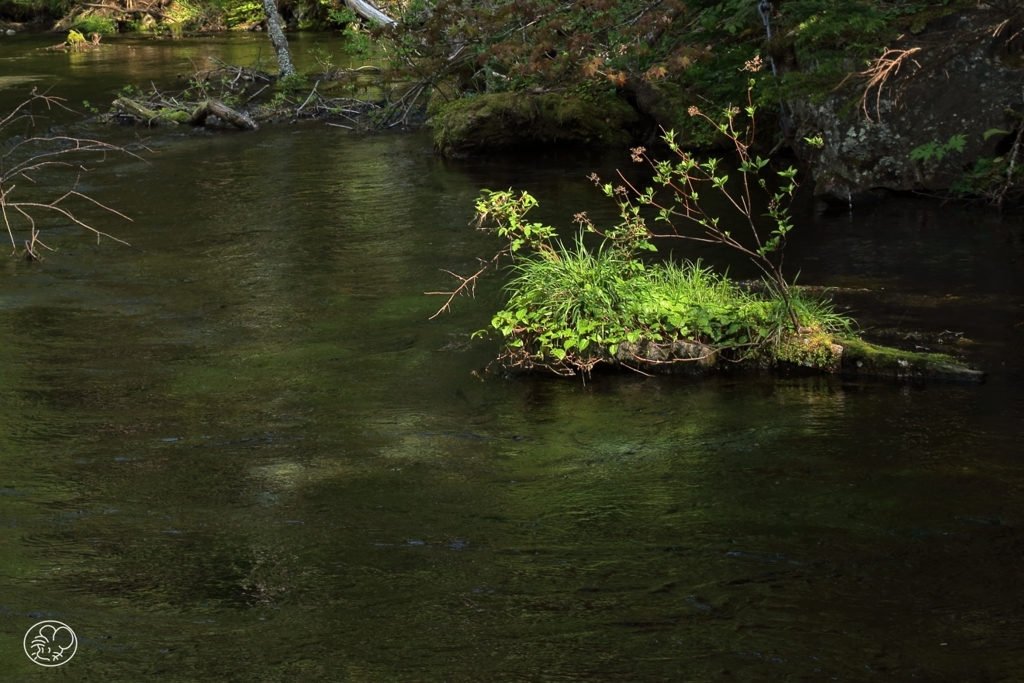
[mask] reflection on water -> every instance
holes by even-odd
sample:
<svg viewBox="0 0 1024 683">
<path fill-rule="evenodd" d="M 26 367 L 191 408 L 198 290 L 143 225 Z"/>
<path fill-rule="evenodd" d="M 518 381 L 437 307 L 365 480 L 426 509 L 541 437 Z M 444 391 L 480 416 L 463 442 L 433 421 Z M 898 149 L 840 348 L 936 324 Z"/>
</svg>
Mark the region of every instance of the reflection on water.
<svg viewBox="0 0 1024 683">
<path fill-rule="evenodd" d="M 451 315 L 428 321 L 439 302 L 421 293 L 447 285 L 439 269 L 466 270 L 495 243 L 467 225 L 477 188 L 518 186 L 537 192 L 547 219 L 564 223 L 583 207 L 598 217 L 602 205 L 583 175 L 625 162 L 601 157 L 440 162 L 422 133 L 358 137 L 313 125 L 281 125 L 250 134 L 153 136 L 149 162 L 108 161 L 89 177 L 93 193 L 136 219 L 109 228 L 138 248 L 133 251 L 62 228 L 49 233 L 60 252 L 40 265 L 4 259 L 0 276 L 0 680 L 27 681 L 50 675 L 23 655 L 21 637 L 36 620 L 57 619 L 74 628 L 81 642 L 75 660 L 59 670 L 71 680 L 381 681 L 1010 680 L 1017 675 L 1024 625 L 1020 504 L 1024 479 L 1019 443 L 1024 407 L 1022 256 L 1019 222 L 976 217 L 972 234 L 920 204 L 902 202 L 863 218 L 807 216 L 792 258 L 807 284 L 869 284 L 874 293 L 855 301 L 868 324 L 894 326 L 901 318 L 932 331 L 959 325 L 976 343 L 970 357 L 992 372 L 987 385 L 905 387 L 817 378 L 724 377 L 705 381 L 600 375 L 589 382 L 472 376 L 495 354 L 494 342 L 469 340 L 500 299 L 500 279 L 492 277 Z"/>
<path fill-rule="evenodd" d="M 46 48 L 62 42 L 64 34 L 19 34 L 15 36 L 0 36 L 0 97 L 6 105 L 8 97 L 19 97 L 29 89 L 21 84 L 30 83 L 53 88 L 54 93 L 67 99 L 76 107 L 84 98 L 99 106 L 106 105 L 125 86 L 170 88 L 176 84 L 184 86 L 179 77 L 216 67 L 218 62 L 257 68 L 276 73 L 273 49 L 268 38 L 262 33 L 233 32 L 173 40 L 169 38 L 136 34 L 105 36 L 100 48 L 81 51 L 53 51 Z M 288 36 L 293 56 L 298 70 L 316 70 L 317 63 L 312 53 L 323 49 L 336 65 L 345 66 L 349 61 L 336 34 L 322 33 L 298 33 Z"/>
</svg>

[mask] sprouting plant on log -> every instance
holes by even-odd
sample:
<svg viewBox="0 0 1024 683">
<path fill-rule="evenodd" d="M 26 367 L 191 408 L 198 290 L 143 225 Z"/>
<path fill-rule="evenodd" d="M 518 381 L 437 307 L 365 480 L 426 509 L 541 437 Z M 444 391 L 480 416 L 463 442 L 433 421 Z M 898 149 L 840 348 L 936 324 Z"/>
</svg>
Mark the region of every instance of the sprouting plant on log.
<svg viewBox="0 0 1024 683">
<path fill-rule="evenodd" d="M 15 255 L 19 249 L 16 236 L 19 226 L 28 227 L 28 238 L 23 240 L 25 258 L 39 261 L 39 248 L 53 250 L 40 240 L 38 225 L 47 215 L 65 220 L 94 234 L 98 241 L 102 236 L 128 246 L 125 241 L 99 230 L 77 214 L 73 206 L 76 201 L 130 221 L 124 214 L 96 200 L 78 189 L 81 175 L 89 170 L 84 163 L 104 161 L 109 154 L 122 154 L 137 158 L 136 154 L 122 147 L 98 140 L 61 135 L 33 135 L 33 127 L 39 115 L 33 110 L 41 106 L 48 110 L 65 107 L 63 99 L 33 91 L 28 98 L 0 120 L 0 141 L 6 148 L 0 158 L 0 212 Z M 43 178 L 48 173 L 62 170 L 73 172 L 75 177 L 68 187 L 56 189 Z M 21 136 L 14 136 L 15 127 L 25 128 Z"/>
<path fill-rule="evenodd" d="M 654 186 L 640 191 L 620 172 L 622 184 L 601 183 L 595 174 L 590 177 L 619 208 L 619 222 L 611 228 L 599 228 L 582 212 L 574 218 L 581 231 L 569 247 L 559 241 L 554 228 L 525 219 L 537 201 L 527 193 L 484 190 L 476 203 L 478 226 L 492 225 L 506 245 L 469 277 L 446 271 L 460 282 L 453 291 L 429 292 L 449 297 L 433 317 L 446 312 L 459 294 L 473 294 L 480 276 L 509 256 L 515 260 L 507 305 L 493 316 L 490 326 L 505 339 L 500 363 L 520 369 L 543 367 L 560 374 L 587 373 L 600 362 L 616 362 L 633 369 L 662 363 L 741 361 L 772 347 L 771 359 L 813 364 L 820 358 L 803 355 L 795 360 L 788 339 L 808 335 L 818 340 L 798 347 L 825 349 L 820 357 L 835 360 L 830 334 L 851 332 L 851 322 L 825 302 L 812 300 L 791 289 L 781 270 L 786 237 L 794 227 L 787 207 L 796 188 L 794 168 L 775 172 L 782 182 L 776 190 L 763 176 L 769 161 L 752 154 L 754 106 L 749 100 L 744 110 L 750 123 L 741 130 L 738 125 L 739 109 L 729 106 L 719 123 L 694 108 L 690 114 L 703 118 L 735 146 L 737 178 L 731 180 L 722 159 L 696 159 L 679 147 L 670 131 L 664 139 L 677 158 L 674 162 L 651 159 L 643 148 L 633 149 L 633 160 L 650 165 Z M 756 295 L 697 263 L 648 265 L 641 255 L 657 250 L 653 239 L 677 238 L 726 246 L 745 255 L 765 274 L 767 295 Z M 721 194 L 741 220 L 708 214 L 706 190 Z M 653 231 L 648 222 L 652 210 L 669 231 Z M 585 245 L 586 232 L 602 239 L 597 249 Z"/>
</svg>

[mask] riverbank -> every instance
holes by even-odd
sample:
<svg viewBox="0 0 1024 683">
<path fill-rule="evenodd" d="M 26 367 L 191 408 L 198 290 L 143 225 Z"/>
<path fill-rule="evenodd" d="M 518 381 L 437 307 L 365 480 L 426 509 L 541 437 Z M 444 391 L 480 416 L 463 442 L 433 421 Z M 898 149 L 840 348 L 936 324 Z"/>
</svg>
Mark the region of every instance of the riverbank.
<svg viewBox="0 0 1024 683">
<path fill-rule="evenodd" d="M 407 90 L 399 118 L 404 125 L 425 119 L 434 129 L 436 148 L 445 156 L 483 154 L 505 149 L 559 145 L 590 147 L 656 144 L 663 130 L 674 130 L 681 145 L 690 150 L 714 150 L 726 143 L 722 136 L 695 124 L 688 112 L 694 107 L 715 113 L 744 100 L 745 71 L 753 64 L 763 71 L 753 97 L 760 112 L 761 154 L 787 154 L 798 160 L 812 179 L 815 194 L 830 203 L 846 205 L 876 201 L 888 192 L 924 192 L 975 199 L 1008 209 L 1024 200 L 1024 184 L 1017 168 L 1022 154 L 1024 103 L 1020 99 L 1024 12 L 1018 2 L 991 6 L 960 0 L 942 4 L 856 0 L 840 8 L 827 0 L 778 3 L 762 14 L 755 3 L 626 3 L 546 7 L 498 2 L 488 6 L 382 4 L 398 23 L 373 29 L 340 0 L 324 4 L 283 3 L 283 22 L 294 30 L 314 27 L 344 29 L 353 49 L 374 52 L 385 68 L 375 84 L 385 92 Z M 84 34 L 131 30 L 179 36 L 188 31 L 216 28 L 261 29 L 260 5 L 225 3 L 157 4 L 146 7 L 80 5 L 54 25 Z M 150 23 L 125 20 L 138 14 L 151 17 Z M 383 93 L 372 105 L 390 99 Z"/>
<path fill-rule="evenodd" d="M 631 340 L 628 336 L 611 343 L 624 343 L 628 344 L 641 343 L 646 347 L 653 349 L 658 345 L 667 343 L 671 346 L 677 342 L 705 344 L 708 340 L 695 339 L 684 335 L 677 339 L 656 339 L 645 335 L 645 330 L 641 327 L 635 327 L 625 331 L 629 333 L 636 333 L 635 338 Z M 792 352 L 802 348 L 795 344 L 791 344 L 780 346 L 773 344 L 772 348 L 780 348 L 787 352 L 778 355 L 779 364 L 789 363 L 790 365 L 807 367 L 804 361 L 809 359 L 796 356 Z M 243 80 L 241 72 L 232 72 L 228 71 L 214 78 L 212 74 L 207 74 L 206 82 L 217 82 Z M 804 341 L 808 337 L 799 337 L 799 327 L 814 329 L 816 325 L 811 321 L 805 321 L 804 325 L 799 323 L 793 326 L 793 332 L 798 335 L 794 338 L 798 344 L 808 345 Z M 843 339 L 837 338 L 830 338 L 825 342 L 811 345 L 816 349 L 823 349 L 833 346 L 843 346 Z M 304 103 L 308 104 L 311 109 L 321 106 L 307 98 L 304 92 L 294 100 L 294 106 L 299 106 Z M 612 350 L 605 348 L 607 357 L 603 362 L 613 363 L 622 359 L 617 359 L 618 348 Z M 189 120 L 194 119 L 194 109 L 186 106 L 178 112 L 186 115 Z M 726 362 L 735 364 L 740 359 L 736 356 L 729 357 L 727 353 L 721 355 Z M 787 338 L 784 334 L 762 334 L 760 337 L 772 336 L 777 342 Z M 143 113 L 139 120 L 148 123 L 152 122 L 156 117 Z M 833 358 L 827 358 L 818 364 L 824 369 L 832 364 Z M 739 344 L 753 344 L 751 339 L 752 335 L 748 335 L 748 339 L 741 341 L 737 340 Z M 775 364 L 774 360 L 765 361 L 761 359 L 755 363 L 751 361 L 752 365 L 768 363 Z M 607 342 L 595 340 L 595 351 L 603 343 L 607 348 Z M 550 363 L 549 359 L 545 358 L 546 354 L 542 353 L 538 356 L 544 363 Z M 654 351 L 647 360 L 659 360 Z M 257 90 L 267 83 L 255 83 Z M 538 334 L 544 334 L 546 330 L 537 328 Z M 589 358 L 583 362 L 588 363 L 593 359 Z M 565 352 L 564 342 L 561 348 Z M 724 327 L 728 327 L 731 323 L 727 323 Z M 757 343 L 764 340 L 758 338 Z M 811 366 L 815 366 L 812 358 Z M 244 97 L 239 94 L 235 97 Z"/>
</svg>

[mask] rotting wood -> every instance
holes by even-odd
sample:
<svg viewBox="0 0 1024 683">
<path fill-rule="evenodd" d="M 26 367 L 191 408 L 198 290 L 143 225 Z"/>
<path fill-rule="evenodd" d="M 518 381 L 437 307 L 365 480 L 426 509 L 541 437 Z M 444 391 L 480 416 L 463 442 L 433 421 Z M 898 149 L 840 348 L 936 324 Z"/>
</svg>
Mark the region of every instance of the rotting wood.
<svg viewBox="0 0 1024 683">
<path fill-rule="evenodd" d="M 217 100 L 207 100 L 196 105 L 189 114 L 187 119 L 183 121 L 176 120 L 182 116 L 175 117 L 176 110 L 170 109 L 153 110 L 129 98 L 121 97 L 114 101 L 113 106 L 123 113 L 131 115 L 147 126 L 162 125 L 175 125 L 179 123 L 186 123 L 196 126 L 204 125 L 208 117 L 212 115 L 241 130 L 253 131 L 258 129 L 258 125 L 248 115 L 230 108 L 222 102 Z"/>
<path fill-rule="evenodd" d="M 963 364 L 944 354 L 910 352 L 871 344 L 858 339 L 839 339 L 833 347 L 833 362 L 821 367 L 774 361 L 768 357 L 755 355 L 744 361 L 724 361 L 713 347 L 693 342 L 679 341 L 669 344 L 644 341 L 620 344 L 614 356 L 605 349 L 600 350 L 602 360 L 613 367 L 619 366 L 646 374 L 677 373 L 696 375 L 707 375 L 723 369 L 762 371 L 789 368 L 812 373 L 845 377 L 890 380 L 901 382 L 957 382 L 977 384 L 985 381 L 986 373 Z"/>
<path fill-rule="evenodd" d="M 197 107 L 193 112 L 189 122 L 193 125 L 202 125 L 210 114 L 242 130 L 247 130 L 251 131 L 258 130 L 258 125 L 246 114 L 234 110 L 217 100 L 208 100 Z"/>
<path fill-rule="evenodd" d="M 173 124 L 177 122 L 167 118 L 160 112 L 153 110 L 125 97 L 119 97 L 113 103 L 113 107 L 125 114 L 128 114 L 138 119 L 147 126 L 150 126 L 169 123 Z"/>
</svg>

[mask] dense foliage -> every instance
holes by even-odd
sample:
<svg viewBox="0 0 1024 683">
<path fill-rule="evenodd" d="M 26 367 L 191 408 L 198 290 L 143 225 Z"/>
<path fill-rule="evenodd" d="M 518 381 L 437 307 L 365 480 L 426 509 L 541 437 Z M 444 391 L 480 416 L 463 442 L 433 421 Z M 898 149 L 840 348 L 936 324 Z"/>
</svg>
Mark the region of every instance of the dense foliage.
<svg viewBox="0 0 1024 683">
<path fill-rule="evenodd" d="M 496 222 L 498 232 L 510 241 L 510 252 L 520 254 L 507 287 L 509 301 L 493 316 L 492 328 L 502 336 L 505 345 L 501 360 L 507 366 L 524 369 L 540 366 L 562 373 L 587 372 L 600 363 L 622 356 L 620 349 L 635 349 L 640 344 L 668 349 L 676 342 L 696 343 L 707 352 L 735 362 L 755 355 L 773 363 L 793 345 L 786 343 L 794 333 L 818 335 L 830 348 L 831 334 L 850 331 L 850 321 L 834 312 L 829 303 L 791 291 L 785 298 L 772 286 L 758 293 L 746 289 L 696 262 L 646 264 L 641 254 L 653 248 L 646 237 L 625 224 L 608 231 L 597 247 L 588 247 L 581 231 L 569 247 L 560 242 L 553 228 L 525 221 L 525 213 L 537 203 L 528 193 L 485 192 L 476 205 L 480 216 Z M 579 217 L 590 233 L 598 230 Z"/>
<path fill-rule="evenodd" d="M 763 81 L 755 95 L 759 105 L 774 104 L 787 95 L 826 93 L 852 71 L 861 69 L 899 35 L 921 31 L 927 22 L 961 7 L 978 5 L 976 0 L 775 0 L 763 15 L 756 0 L 379 0 L 377 4 L 400 21 L 395 27 L 377 29 L 376 40 L 397 68 L 390 76 L 428 82 L 450 100 L 481 93 L 530 90 L 586 93 L 592 89 L 614 90 L 636 99 L 646 83 L 664 82 L 683 89 L 691 101 L 719 108 L 739 100 L 745 84 L 735 73 L 756 54 L 770 55 L 781 79 Z M 119 0 L 108 4 L 109 10 L 81 0 L 0 0 L 0 20 L 65 19 L 62 25 L 87 32 L 140 29 L 178 31 L 257 27 L 263 18 L 260 0 L 152 0 L 142 3 Z M 341 28 L 357 20 L 343 0 L 280 0 L 279 9 L 291 28 Z M 1002 0 L 1003 4 L 1020 5 L 1019 0 Z"/>
<path fill-rule="evenodd" d="M 96 3 L 73 0 L 0 0 L 0 21 L 51 23 L 58 22 L 61 27 L 76 26 L 83 30 L 110 33 L 121 31 L 154 31 L 158 32 L 205 31 L 255 28 L 265 20 L 261 0 L 151 0 L 142 3 L 125 0 L 103 3 Z M 292 28 L 301 29 L 341 28 L 356 21 L 356 15 L 340 0 L 284 0 L 278 4 L 280 12 Z M 384 4 L 399 12 L 404 4 L 396 2 Z"/>
<path fill-rule="evenodd" d="M 446 0 L 410 5 L 403 22 L 391 35 L 410 68 L 424 75 L 444 73 L 453 77 L 460 91 L 477 93 L 534 88 L 546 89 L 576 87 L 586 84 L 635 89 L 638 82 L 669 79 L 698 89 L 715 104 L 724 104 L 742 93 L 743 83 L 723 76 L 732 73 L 764 48 L 768 29 L 760 16 L 756 0 L 578 0 L 572 3 L 549 0 Z M 784 0 L 774 3 L 766 15 L 773 37 L 768 43 L 769 52 L 782 65 L 812 66 L 817 79 L 837 80 L 867 59 L 877 56 L 879 48 L 902 33 L 920 31 L 928 21 L 962 6 L 974 6 L 974 0 L 948 0 L 928 3 L 909 0 Z M 793 86 L 805 85 L 794 79 Z"/>
</svg>

